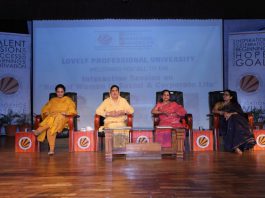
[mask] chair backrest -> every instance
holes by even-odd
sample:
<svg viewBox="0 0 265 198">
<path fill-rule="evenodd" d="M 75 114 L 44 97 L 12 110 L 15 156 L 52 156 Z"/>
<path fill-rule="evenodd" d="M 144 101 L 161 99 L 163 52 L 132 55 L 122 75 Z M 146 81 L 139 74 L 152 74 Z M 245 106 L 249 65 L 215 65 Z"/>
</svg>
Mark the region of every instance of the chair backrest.
<svg viewBox="0 0 265 198">
<path fill-rule="evenodd" d="M 130 93 L 128 92 L 120 92 L 120 96 L 126 99 L 130 105 Z M 104 99 L 109 98 L 109 92 L 104 92 L 103 95 L 103 100 L 106 100 Z"/>
<path fill-rule="evenodd" d="M 209 105 L 209 112 L 211 113 L 214 106 L 217 102 L 223 101 L 223 93 L 225 92 L 221 91 L 212 91 L 208 93 Z M 232 91 L 232 95 L 236 98 L 234 99 L 237 99 L 237 93 L 234 91 Z"/>
<path fill-rule="evenodd" d="M 65 92 L 65 94 L 63 95 L 70 97 L 74 102 L 77 108 L 77 93 L 75 92 Z M 74 126 L 74 130 L 77 131 L 77 118 L 76 116 L 73 120 Z M 57 96 L 56 93 L 50 93 L 49 96 L 49 101 L 52 97 L 53 98 Z"/>
<path fill-rule="evenodd" d="M 170 101 L 174 101 L 183 106 L 184 108 L 183 92 L 179 91 L 170 91 Z M 156 103 L 158 102 L 162 102 L 162 91 L 158 92 L 156 92 Z"/>
<path fill-rule="evenodd" d="M 217 102 L 223 101 L 223 95 L 224 91 L 212 91 L 208 93 L 209 107 L 209 113 L 210 115 L 212 114 L 212 110 L 214 106 Z M 210 116 L 209 118 L 209 129 L 213 129 L 214 127 L 214 123 L 213 116 Z M 237 93 L 234 91 L 232 91 L 232 95 L 237 99 Z"/>
</svg>

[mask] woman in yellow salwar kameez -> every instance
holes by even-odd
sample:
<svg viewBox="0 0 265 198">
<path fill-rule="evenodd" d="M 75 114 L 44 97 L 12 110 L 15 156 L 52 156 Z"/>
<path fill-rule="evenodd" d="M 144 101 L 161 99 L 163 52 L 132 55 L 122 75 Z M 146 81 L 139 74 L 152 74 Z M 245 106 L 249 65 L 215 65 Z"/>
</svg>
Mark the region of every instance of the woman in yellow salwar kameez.
<svg viewBox="0 0 265 198">
<path fill-rule="evenodd" d="M 77 114 L 76 110 L 76 106 L 72 99 L 66 96 L 64 96 L 65 90 L 65 86 L 61 84 L 59 84 L 55 87 L 55 91 L 57 96 L 49 100 L 43 107 L 41 111 L 41 115 L 43 120 L 40 124 L 38 129 L 34 130 L 34 134 L 38 137 L 38 141 L 42 142 L 45 140 L 46 134 L 49 145 L 49 149 L 50 149 L 48 153 L 49 155 L 53 155 L 54 153 L 56 134 L 62 132 L 62 131 L 65 127 L 67 124 L 68 120 L 67 116 L 71 115 L 75 115 Z"/>
<path fill-rule="evenodd" d="M 134 111 L 133 107 L 128 103 L 126 99 L 120 96 L 119 87 L 116 85 L 112 85 L 110 89 L 110 97 L 104 100 L 96 110 L 96 114 L 105 117 L 104 122 L 104 128 L 110 128 L 115 129 L 125 127 L 127 126 L 127 114 L 132 114 Z M 128 132 L 130 131 L 126 130 L 115 130 L 113 131 L 117 136 L 119 132 L 120 133 L 124 133 L 129 134 Z M 117 147 L 121 147 L 124 146 L 124 143 L 116 143 L 120 145 Z M 114 139 L 114 148 L 116 144 L 115 141 L 115 137 Z M 98 130 L 102 132 L 102 127 Z M 129 135 L 125 135 L 128 136 L 129 138 Z"/>
</svg>

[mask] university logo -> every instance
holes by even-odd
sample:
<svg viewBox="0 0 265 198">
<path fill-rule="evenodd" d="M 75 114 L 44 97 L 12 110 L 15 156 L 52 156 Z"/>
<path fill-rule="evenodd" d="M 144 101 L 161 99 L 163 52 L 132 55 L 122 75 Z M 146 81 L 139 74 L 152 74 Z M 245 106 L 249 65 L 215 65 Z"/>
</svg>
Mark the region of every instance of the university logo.
<svg viewBox="0 0 265 198">
<path fill-rule="evenodd" d="M 81 136 L 78 140 L 78 147 L 81 149 L 85 149 L 89 148 L 90 144 L 90 138 L 86 136 Z"/>
<path fill-rule="evenodd" d="M 100 43 L 102 45 L 109 45 L 112 41 L 112 37 L 108 34 L 100 34 L 97 39 L 98 43 Z"/>
<path fill-rule="evenodd" d="M 209 138 L 207 136 L 203 135 L 202 135 L 198 137 L 196 141 L 196 142 L 198 146 L 198 147 L 203 148 L 205 148 L 209 146 L 210 142 Z"/>
<path fill-rule="evenodd" d="M 32 144 L 32 142 L 30 138 L 26 137 L 23 137 L 19 139 L 19 146 L 22 150 L 26 150 L 30 148 L 31 148 Z"/>
<path fill-rule="evenodd" d="M 1 79 L 0 80 L 0 91 L 5 94 L 8 95 L 10 95 L 16 93 L 19 88 L 19 84 L 17 80 L 15 78 L 11 77 L 5 77 Z"/>
<path fill-rule="evenodd" d="M 260 134 L 262 135 L 259 135 L 256 139 L 257 144 L 261 147 L 265 147 L 265 135 L 264 134 Z"/>
<path fill-rule="evenodd" d="M 149 143 L 149 138 L 146 136 L 140 135 L 142 136 L 137 137 L 136 142 L 137 143 L 141 144 L 145 143 Z"/>
<path fill-rule="evenodd" d="M 242 90 L 247 93 L 251 93 L 255 92 L 259 89 L 260 83 L 258 78 L 254 75 L 246 75 L 242 77 L 240 81 L 240 86 L 241 90 Z"/>
</svg>

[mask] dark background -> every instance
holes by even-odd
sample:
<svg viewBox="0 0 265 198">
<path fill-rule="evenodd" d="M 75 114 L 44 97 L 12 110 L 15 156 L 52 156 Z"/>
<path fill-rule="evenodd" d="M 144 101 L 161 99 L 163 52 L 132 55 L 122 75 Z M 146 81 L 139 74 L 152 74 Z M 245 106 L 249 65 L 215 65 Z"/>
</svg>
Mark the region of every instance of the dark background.
<svg viewBox="0 0 265 198">
<path fill-rule="evenodd" d="M 0 31 L 7 32 L 28 33 L 27 21 L 38 19 L 38 20 L 45 19 L 104 19 L 109 18 L 120 19 L 174 19 L 261 19 L 265 18 L 265 11 L 261 1 L 254 0 L 250 1 L 242 1 L 232 0 L 228 1 L 214 0 L 39 0 L 0 0 Z"/>
</svg>

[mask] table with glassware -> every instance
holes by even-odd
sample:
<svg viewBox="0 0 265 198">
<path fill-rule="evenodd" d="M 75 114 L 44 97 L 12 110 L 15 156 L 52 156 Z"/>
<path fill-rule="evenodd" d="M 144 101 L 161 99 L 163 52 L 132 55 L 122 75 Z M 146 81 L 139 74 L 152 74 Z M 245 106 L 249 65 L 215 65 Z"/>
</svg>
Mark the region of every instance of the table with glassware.
<svg viewBox="0 0 265 198">
<path fill-rule="evenodd" d="M 143 153 L 159 153 L 160 155 L 167 154 L 171 154 L 177 158 L 183 159 L 184 155 L 184 144 L 186 128 L 158 127 L 154 128 L 134 127 L 133 128 L 127 127 L 122 127 L 120 128 L 108 128 L 104 129 L 105 133 L 105 160 L 112 160 L 114 155 L 119 155 L 123 154 L 126 155 L 133 152 L 136 153 L 140 151 Z M 148 155 L 147 159 L 150 158 L 151 155 Z M 153 155 L 157 160 L 157 155 Z M 144 154 L 142 159 L 145 159 Z"/>
</svg>

